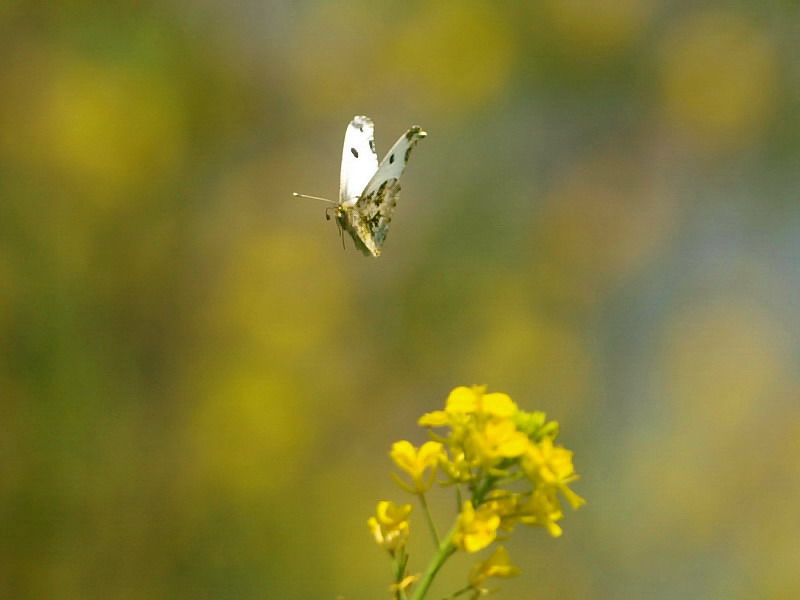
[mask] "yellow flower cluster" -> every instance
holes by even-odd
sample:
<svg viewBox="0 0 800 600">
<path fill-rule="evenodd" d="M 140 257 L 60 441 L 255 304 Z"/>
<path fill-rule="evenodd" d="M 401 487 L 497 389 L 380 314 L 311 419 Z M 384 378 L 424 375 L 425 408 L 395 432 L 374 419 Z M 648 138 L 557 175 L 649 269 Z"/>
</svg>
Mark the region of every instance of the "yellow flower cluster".
<svg viewBox="0 0 800 600">
<path fill-rule="evenodd" d="M 572 452 L 553 443 L 559 429 L 556 422 L 547 422 L 543 412 L 527 413 L 519 409 L 507 394 L 487 393 L 484 386 L 457 387 L 450 393 L 444 410 L 431 412 L 421 417 L 418 424 L 429 427 L 449 427 L 447 435 L 432 435 L 441 447 L 436 449 L 440 457 L 439 465 L 449 478 L 444 483 L 465 485 L 471 493 L 471 500 L 464 502 L 457 531 L 453 540 L 457 547 L 472 553 L 494 542 L 498 530 L 510 532 L 517 523 L 544 526 L 555 538 L 563 532 L 557 522 L 563 515 L 558 493 L 575 509 L 585 502 L 568 485 L 578 478 L 572 463 Z M 508 484 L 520 480 L 525 482 L 524 489 L 512 492 L 505 489 Z"/>
<path fill-rule="evenodd" d="M 561 499 L 566 500 L 575 510 L 585 502 L 569 486 L 578 478 L 572 462 L 572 452 L 554 443 L 560 429 L 557 422 L 547 421 L 544 412 L 522 412 L 506 393 L 487 393 L 484 386 L 456 387 L 450 394 L 444 409 L 425 414 L 419 420 L 420 425 L 428 428 L 432 440 L 417 448 L 407 441 L 393 443 L 390 456 L 404 477 L 393 475 L 401 489 L 417 496 L 422 503 L 438 552 L 421 578 L 406 575 L 407 554 L 405 548 L 409 533 L 408 517 L 412 506 L 383 502 L 379 503 L 377 513 L 368 523 L 376 541 L 393 556 L 397 564 L 395 590 L 398 598 L 405 597 L 405 591 L 419 580 L 419 586 L 409 598 L 416 600 L 423 598 L 433 577 L 447 557 L 458 550 L 473 553 L 488 547 L 500 537 L 509 535 L 518 524 L 545 527 L 554 538 L 563 532 L 557 522 L 563 517 Z M 460 511 L 447 537 L 440 540 L 425 498 L 440 471 L 443 476 L 442 485 L 456 487 Z M 519 574 L 519 570 L 511 565 L 505 548 L 497 547 L 488 559 L 475 565 L 469 573 L 467 590 L 476 598 L 488 592 L 482 586 L 486 579 L 493 577 L 510 577 Z M 447 428 L 443 433 L 433 432 L 433 428 Z"/>
</svg>

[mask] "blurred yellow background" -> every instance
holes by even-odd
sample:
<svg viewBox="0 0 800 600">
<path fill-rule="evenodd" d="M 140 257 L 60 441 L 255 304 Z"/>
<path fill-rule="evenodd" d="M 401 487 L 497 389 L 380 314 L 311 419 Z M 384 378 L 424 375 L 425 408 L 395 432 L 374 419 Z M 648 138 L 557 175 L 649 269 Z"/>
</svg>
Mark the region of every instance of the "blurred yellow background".
<svg viewBox="0 0 800 600">
<path fill-rule="evenodd" d="M 800 94 L 800 4 L 661 0 L 417 1 L 49 2 L 5 0 L 0 9 L 0 595 L 9 599 L 360 599 L 388 597 L 389 565 L 364 525 L 379 499 L 406 500 L 390 479 L 389 446 L 396 439 L 425 440 L 415 418 L 440 406 L 452 387 L 481 382 L 558 421 L 582 478 L 575 488 L 590 504 L 565 519 L 563 538 L 521 530 L 508 548 L 523 576 L 503 583 L 505 598 L 636 599 L 790 599 L 800 594 L 800 469 L 800 342 Z M 290 197 L 293 191 L 336 198 L 343 131 L 356 113 L 373 117 L 380 156 L 408 126 L 419 124 L 430 134 L 414 152 L 383 256 L 372 260 L 341 244 L 320 203 Z M 464 582 L 464 563 L 445 572 L 442 591 Z M 429 547 L 421 541 L 410 570 L 420 570 Z M 450 498 L 443 494 L 436 510 L 446 519 Z"/>
</svg>

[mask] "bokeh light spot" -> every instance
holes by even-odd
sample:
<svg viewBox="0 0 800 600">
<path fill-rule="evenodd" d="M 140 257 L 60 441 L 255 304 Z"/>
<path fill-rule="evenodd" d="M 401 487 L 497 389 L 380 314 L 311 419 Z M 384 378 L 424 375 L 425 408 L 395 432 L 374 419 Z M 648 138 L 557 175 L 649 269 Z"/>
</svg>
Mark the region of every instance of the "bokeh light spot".
<svg viewBox="0 0 800 600">
<path fill-rule="evenodd" d="M 628 45 L 642 34 L 652 12 L 653 4 L 652 0 L 617 0 L 613 2 L 599 2 L 591 0 L 546 0 L 544 6 L 553 28 L 570 54 L 580 54 L 595 59 L 598 54 L 605 55 Z"/>
<path fill-rule="evenodd" d="M 40 125 L 40 151 L 49 156 L 58 169 L 86 184 L 90 190 L 95 185 L 113 191 L 159 177 L 179 163 L 185 149 L 180 108 L 174 87 L 159 77 L 147 72 L 89 62 L 76 58 L 64 58 L 60 63 L 46 93 Z M 89 195 L 100 202 L 120 197 L 119 195 L 98 193 Z"/>
<path fill-rule="evenodd" d="M 405 92 L 428 101 L 432 107 L 450 116 L 463 114 L 496 99 L 505 90 L 515 59 L 515 34 L 509 24 L 490 2 L 467 2 L 455 3 L 434 1 L 425 3 L 417 14 L 404 24 L 393 47 L 388 49 L 390 69 L 399 78 Z"/>
<path fill-rule="evenodd" d="M 772 38 L 744 17 L 731 12 L 714 11 L 696 15 L 677 25 L 668 35 L 662 45 L 661 72 L 663 91 L 664 112 L 669 122 L 691 138 L 701 149 L 714 150 L 738 146 L 755 138 L 762 132 L 773 111 L 778 92 L 778 67 L 777 52 Z"/>
</svg>

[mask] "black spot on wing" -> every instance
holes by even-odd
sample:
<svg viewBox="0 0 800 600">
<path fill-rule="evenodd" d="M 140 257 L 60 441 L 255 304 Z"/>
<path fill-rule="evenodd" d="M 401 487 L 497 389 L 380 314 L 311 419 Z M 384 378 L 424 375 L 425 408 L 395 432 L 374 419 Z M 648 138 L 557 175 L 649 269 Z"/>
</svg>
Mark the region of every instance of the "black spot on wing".
<svg viewBox="0 0 800 600">
<path fill-rule="evenodd" d="M 390 156 L 389 163 L 391 164 L 393 163 L 395 159 L 394 154 L 393 154 L 391 155 Z"/>
<path fill-rule="evenodd" d="M 358 158 L 359 155 L 356 149 L 355 148 L 351 148 L 351 152 L 355 158 Z"/>
</svg>

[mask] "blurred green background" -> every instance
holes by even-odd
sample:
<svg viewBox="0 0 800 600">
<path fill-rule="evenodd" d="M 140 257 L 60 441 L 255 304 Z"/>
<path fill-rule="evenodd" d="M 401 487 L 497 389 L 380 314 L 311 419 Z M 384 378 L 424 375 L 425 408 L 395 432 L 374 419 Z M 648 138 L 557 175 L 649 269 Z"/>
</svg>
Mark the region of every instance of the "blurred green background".
<svg viewBox="0 0 800 600">
<path fill-rule="evenodd" d="M 565 535 L 555 541 L 539 530 L 519 531 L 508 547 L 523 576 L 504 583 L 504 598 L 789 599 L 800 591 L 800 469 L 800 344 L 800 4 L 788 1 L 715 3 L 659 0 L 417 1 L 50 2 L 6 0 L 0 5 L 0 597 L 12 599 L 360 599 L 388 597 L 389 565 L 364 525 L 379 499 L 405 500 L 389 478 L 388 446 L 396 439 L 425 440 L 415 418 L 440 406 L 455 385 L 482 383 L 558 420 L 582 478 L 575 487 L 590 503 L 564 520 Z M 420 124 L 430 135 L 414 152 L 383 256 L 372 260 L 342 246 L 320 203 L 290 197 L 293 191 L 336 198 L 343 131 L 355 113 L 373 117 L 380 156 L 409 125 Z M 441 591 L 463 584 L 467 561 L 446 571 Z M 421 570 L 428 540 L 419 540 L 411 570 Z M 447 519 L 450 497 L 442 494 L 434 508 Z"/>
</svg>

